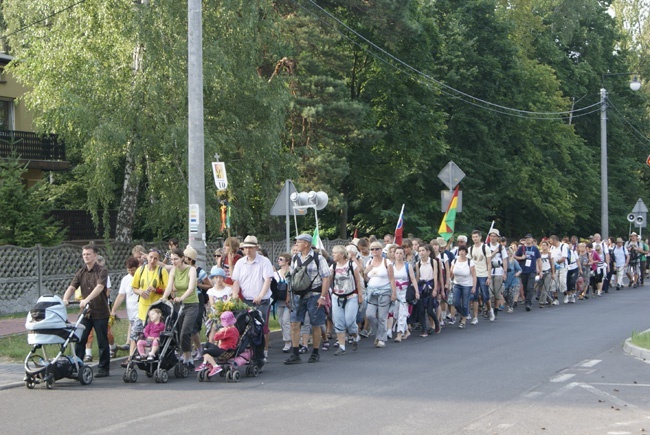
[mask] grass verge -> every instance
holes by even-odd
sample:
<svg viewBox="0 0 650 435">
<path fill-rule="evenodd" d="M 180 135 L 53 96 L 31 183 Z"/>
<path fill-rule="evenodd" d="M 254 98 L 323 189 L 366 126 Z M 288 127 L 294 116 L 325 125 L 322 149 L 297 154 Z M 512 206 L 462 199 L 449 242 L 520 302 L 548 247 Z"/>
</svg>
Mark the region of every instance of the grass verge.
<svg viewBox="0 0 650 435">
<path fill-rule="evenodd" d="M 646 331 L 648 332 L 637 333 L 639 332 L 633 332 L 632 335 L 631 340 L 632 344 L 645 349 L 649 349 L 650 351 L 650 331 Z"/>
<path fill-rule="evenodd" d="M 31 349 L 31 346 L 27 344 L 27 333 L 0 337 L 0 363 L 23 363 L 27 355 Z M 115 338 L 115 343 L 119 345 L 125 343 L 129 323 L 127 319 L 123 319 L 117 322 L 112 326 L 112 331 Z M 55 356 L 59 349 L 59 345 L 46 345 L 45 348 L 48 356 Z M 278 321 L 271 316 L 269 326 L 272 331 L 280 329 Z M 93 340 L 92 346 L 94 361 L 97 361 L 98 355 L 97 341 Z M 201 340 L 206 342 L 205 327 L 201 332 Z M 117 356 L 126 356 L 126 352 L 119 351 Z"/>
</svg>

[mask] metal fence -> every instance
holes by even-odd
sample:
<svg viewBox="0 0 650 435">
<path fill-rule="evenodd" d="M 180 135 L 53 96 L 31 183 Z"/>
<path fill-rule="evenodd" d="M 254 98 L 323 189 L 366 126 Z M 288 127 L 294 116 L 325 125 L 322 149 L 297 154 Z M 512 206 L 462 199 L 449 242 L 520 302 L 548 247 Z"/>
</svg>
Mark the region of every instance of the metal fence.
<svg viewBox="0 0 650 435">
<path fill-rule="evenodd" d="M 76 271 L 83 266 L 80 245 L 65 244 L 54 247 L 43 247 L 23 248 L 12 246 L 0 246 L 0 315 L 28 311 L 35 303 L 39 296 L 46 294 L 55 294 L 62 295 L 70 283 Z M 122 277 L 126 274 L 125 261 L 131 254 L 132 248 L 137 242 L 127 244 L 114 242 L 109 245 L 96 244 L 98 253 L 105 258 L 111 282 L 111 296 L 113 301 L 117 295 Z M 277 257 L 286 250 L 286 241 L 278 241 L 260 242 L 260 246 L 267 251 L 269 257 L 274 264 Z M 215 263 L 210 253 L 221 246 L 221 243 L 208 243 L 206 264 L 208 269 Z M 335 245 L 348 243 L 348 240 L 339 240 L 329 241 L 324 239 L 323 243 L 328 251 Z M 168 248 L 164 242 L 156 243 L 139 243 L 149 248 L 155 247 L 164 252 Z"/>
</svg>

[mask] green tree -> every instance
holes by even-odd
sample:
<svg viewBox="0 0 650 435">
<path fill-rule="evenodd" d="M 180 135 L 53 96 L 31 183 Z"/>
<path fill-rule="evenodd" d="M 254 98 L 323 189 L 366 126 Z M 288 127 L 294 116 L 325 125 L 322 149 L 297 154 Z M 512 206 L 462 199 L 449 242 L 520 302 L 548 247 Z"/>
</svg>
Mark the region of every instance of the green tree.
<svg viewBox="0 0 650 435">
<path fill-rule="evenodd" d="M 0 207 L 3 211 L 3 217 L 0 223 L 0 245 L 14 245 L 24 247 L 31 247 L 37 244 L 48 246 L 56 245 L 62 241 L 65 234 L 60 227 L 48 214 L 51 210 L 51 205 L 47 200 L 47 190 L 45 184 L 37 184 L 27 189 L 21 176 L 27 171 L 27 166 L 16 157 L 6 159 L 0 159 Z"/>
</svg>

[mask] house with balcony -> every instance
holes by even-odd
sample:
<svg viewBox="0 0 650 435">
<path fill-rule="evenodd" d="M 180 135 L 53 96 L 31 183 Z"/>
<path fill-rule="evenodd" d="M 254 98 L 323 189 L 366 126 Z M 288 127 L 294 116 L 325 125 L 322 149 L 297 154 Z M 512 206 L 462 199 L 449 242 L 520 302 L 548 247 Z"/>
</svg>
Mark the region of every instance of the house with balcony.
<svg viewBox="0 0 650 435">
<path fill-rule="evenodd" d="M 20 102 L 20 98 L 27 90 L 13 78 L 10 73 L 5 72 L 5 67 L 13 58 L 9 55 L 0 52 L 0 158 L 8 158 L 14 151 L 27 166 L 28 170 L 24 176 L 28 187 L 43 179 L 48 171 L 66 171 L 71 169 L 71 164 L 66 160 L 65 151 L 65 145 L 59 140 L 55 134 L 38 134 L 33 131 L 33 116 L 27 109 L 24 103 Z"/>
</svg>

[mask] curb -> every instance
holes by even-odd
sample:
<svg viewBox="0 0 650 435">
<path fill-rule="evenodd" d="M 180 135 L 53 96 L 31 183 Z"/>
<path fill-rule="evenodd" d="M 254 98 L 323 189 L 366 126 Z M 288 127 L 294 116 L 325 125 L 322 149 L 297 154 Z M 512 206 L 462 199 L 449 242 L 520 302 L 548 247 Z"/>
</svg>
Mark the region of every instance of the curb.
<svg viewBox="0 0 650 435">
<path fill-rule="evenodd" d="M 642 359 L 646 361 L 650 360 L 650 350 L 636 346 L 631 341 L 631 337 L 625 340 L 623 348 L 624 352 L 632 356 Z M 649 330 L 643 331 L 648 333 Z"/>
</svg>

